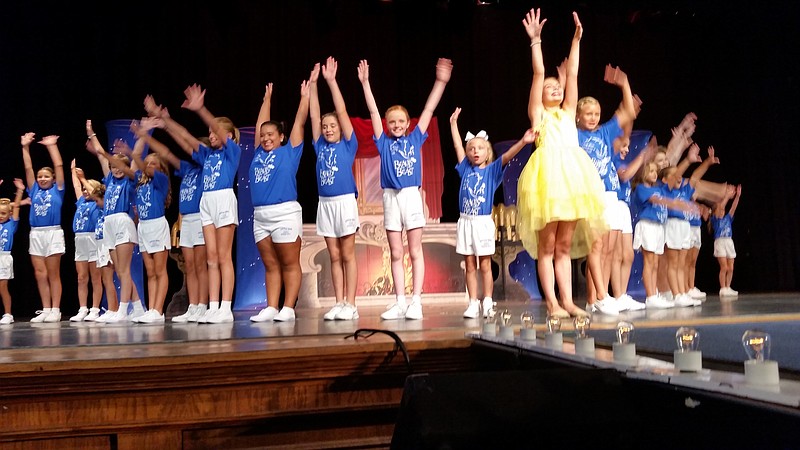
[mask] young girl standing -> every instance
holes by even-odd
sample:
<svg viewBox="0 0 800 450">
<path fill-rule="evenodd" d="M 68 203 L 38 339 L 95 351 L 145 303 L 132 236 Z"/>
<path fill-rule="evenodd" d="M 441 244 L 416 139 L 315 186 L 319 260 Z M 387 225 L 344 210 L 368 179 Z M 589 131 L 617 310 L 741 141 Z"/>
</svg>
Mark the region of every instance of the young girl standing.
<svg viewBox="0 0 800 450">
<path fill-rule="evenodd" d="M 712 215 L 710 221 L 714 234 L 714 255 L 717 259 L 720 267 L 719 276 L 720 289 L 719 294 L 720 298 L 732 298 L 738 296 L 738 291 L 731 289 L 731 284 L 736 254 L 735 248 L 732 237 L 732 226 L 734 215 L 737 209 L 742 190 L 741 185 L 737 185 L 735 192 L 735 196 L 731 195 L 729 190 L 724 199 L 716 204 Z M 726 215 L 725 211 L 726 205 L 733 196 L 733 201 L 730 209 Z"/>
<path fill-rule="evenodd" d="M 254 156 L 249 169 L 251 198 L 254 209 L 253 228 L 254 238 L 265 269 L 267 306 L 249 320 L 256 322 L 274 321 L 290 322 L 295 320 L 295 308 L 302 278 L 302 270 L 300 266 L 300 255 L 302 228 L 302 207 L 297 201 L 297 185 L 296 176 L 302 154 L 304 141 L 304 127 L 309 113 L 309 81 L 303 81 L 300 90 L 300 101 L 288 141 L 284 144 L 285 137 L 282 123 L 270 120 L 272 85 L 267 86 L 256 124 L 258 134 Z M 320 66 L 316 63 L 309 77 L 315 84 L 319 74 Z M 282 286 L 284 291 L 284 305 L 280 308 L 280 294 Z"/>
<path fill-rule="evenodd" d="M 439 58 L 436 67 L 436 80 L 414 130 L 409 135 L 410 117 L 405 107 L 398 105 L 390 107 L 385 114 L 386 123 L 390 136 L 385 135 L 380 113 L 369 83 L 369 67 L 366 60 L 361 61 L 358 68 L 358 75 L 363 87 L 381 163 L 380 177 L 383 194 L 384 225 L 391 255 L 391 269 L 397 302 L 388 306 L 381 316 L 383 320 L 404 319 L 418 320 L 423 318 L 421 299 L 425 270 L 422 243 L 422 233 L 426 220 L 421 190 L 422 178 L 422 159 L 421 148 L 427 137 L 427 128 L 451 75 L 452 63 L 449 59 Z M 405 289 L 404 247 L 402 232 L 405 228 L 413 277 L 412 300 L 410 304 L 406 304 Z"/>
<path fill-rule="evenodd" d="M 530 40 L 533 74 L 528 110 L 532 129 L 538 131 L 536 149 L 525 166 L 518 181 L 518 232 L 525 248 L 537 261 L 537 268 L 549 314 L 562 318 L 587 315 L 585 311 L 575 305 L 572 298 L 571 259 L 587 255 L 595 239 L 608 229 L 604 219 L 604 187 L 596 169 L 584 150 L 578 144 L 575 120 L 580 41 L 582 34 L 582 27 L 577 14 L 572 15 L 576 26 L 566 67 L 566 88 L 562 87 L 556 78 L 545 78 L 541 47 L 541 31 L 547 19 L 541 19 L 540 10 L 532 9 L 522 22 Z M 560 306 L 555 293 L 557 282 L 561 301 Z"/>
<path fill-rule="evenodd" d="M 43 167 L 34 175 L 30 153 L 30 145 L 34 140 L 35 133 L 29 132 L 21 137 L 23 160 L 28 194 L 31 199 L 30 222 L 31 229 L 29 250 L 43 307 L 30 322 L 59 322 L 61 318 L 60 306 L 62 290 L 60 271 L 61 256 L 65 253 L 65 244 L 64 233 L 61 227 L 61 210 L 64 197 L 64 179 L 63 162 L 57 144 L 58 136 L 47 136 L 39 142 L 48 148 L 53 167 Z"/>
<path fill-rule="evenodd" d="M 459 192 L 459 201 L 460 217 L 457 224 L 457 239 L 456 252 L 465 256 L 465 273 L 469 305 L 463 314 L 464 318 L 477 318 L 481 313 L 481 302 L 478 298 L 478 276 L 475 268 L 479 268 L 481 281 L 483 285 L 483 309 L 485 317 L 493 304 L 493 279 L 491 267 L 491 258 L 495 251 L 495 225 L 491 215 L 495 190 L 502 184 L 504 167 L 525 145 L 533 143 L 535 136 L 534 130 L 527 130 L 523 137 L 506 151 L 499 160 L 495 159 L 491 143 L 485 131 L 481 131 L 476 135 L 467 132 L 466 147 L 462 144 L 457 122 L 462 108 L 456 108 L 450 119 L 451 132 L 458 162 L 456 168 L 461 178 L 461 186 Z"/>
<path fill-rule="evenodd" d="M 352 168 L 358 148 L 358 142 L 336 79 L 337 61 L 330 56 L 320 70 L 330 89 L 335 111 L 321 115 L 317 80 L 310 80 L 310 112 L 313 143 L 317 157 L 316 174 L 319 199 L 316 218 L 318 234 L 324 237 L 330 258 L 332 279 L 336 301 L 335 305 L 322 317 L 326 320 L 351 320 L 360 318 L 356 307 L 357 269 L 355 255 L 355 233 L 359 227 L 359 215 L 356 197 L 357 190 Z"/>
<path fill-rule="evenodd" d="M 0 325 L 8 325 L 14 323 L 14 318 L 12 314 L 12 298 L 8 288 L 9 280 L 13 279 L 14 275 L 13 270 L 13 259 L 11 252 L 13 245 L 13 238 L 18 226 L 19 220 L 19 212 L 20 204 L 25 186 L 21 179 L 15 179 L 14 184 L 16 188 L 16 194 L 13 202 L 6 198 L 0 200 L 0 296 L 2 299 L 3 311 L 4 313 L 0 319 Z"/>
<path fill-rule="evenodd" d="M 76 167 L 76 162 L 73 158 L 71 166 L 72 181 L 76 197 L 76 209 L 73 220 L 73 227 L 75 246 L 75 263 L 77 275 L 79 308 L 78 313 L 70 318 L 71 323 L 84 321 L 90 312 L 88 305 L 89 285 L 90 280 L 92 287 L 92 308 L 99 310 L 103 293 L 102 286 L 101 271 L 97 264 L 97 242 L 95 238 L 96 228 L 101 211 L 91 194 L 80 180 L 84 177 L 82 169 Z"/>
</svg>

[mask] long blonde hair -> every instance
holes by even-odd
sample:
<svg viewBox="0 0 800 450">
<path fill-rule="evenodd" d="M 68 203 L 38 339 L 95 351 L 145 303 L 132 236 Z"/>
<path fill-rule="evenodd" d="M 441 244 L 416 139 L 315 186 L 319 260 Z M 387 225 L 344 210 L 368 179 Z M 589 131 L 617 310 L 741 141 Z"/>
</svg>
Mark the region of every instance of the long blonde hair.
<svg viewBox="0 0 800 450">
<path fill-rule="evenodd" d="M 158 154 L 152 153 L 146 156 L 144 160 L 146 164 L 148 159 L 153 160 L 154 158 L 157 162 L 159 167 L 159 172 L 163 173 L 169 177 L 169 173 L 168 168 L 163 158 L 161 158 Z M 152 178 L 148 176 L 144 170 L 143 170 L 140 178 L 137 184 L 137 189 L 142 186 L 152 181 Z M 168 189 L 167 193 L 165 197 L 165 202 L 164 207 L 167 208 L 171 205 L 171 183 L 168 183 Z"/>
</svg>

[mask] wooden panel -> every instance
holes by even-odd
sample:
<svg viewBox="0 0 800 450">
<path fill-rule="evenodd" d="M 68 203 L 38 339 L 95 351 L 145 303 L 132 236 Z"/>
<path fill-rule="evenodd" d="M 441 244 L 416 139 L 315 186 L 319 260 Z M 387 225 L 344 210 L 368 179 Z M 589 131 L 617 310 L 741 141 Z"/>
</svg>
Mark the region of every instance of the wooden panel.
<svg viewBox="0 0 800 450">
<path fill-rule="evenodd" d="M 0 442 L 0 450 L 111 450 L 111 440 L 109 436 L 88 436 L 86 437 L 70 437 L 54 439 L 48 439 L 32 440 L 12 442 Z"/>
<path fill-rule="evenodd" d="M 168 450 L 180 450 L 183 448 L 181 431 L 177 429 L 171 430 L 152 430 L 140 431 L 133 433 L 119 433 L 117 436 L 117 445 L 116 450 L 145 450 L 149 449 Z"/>
</svg>

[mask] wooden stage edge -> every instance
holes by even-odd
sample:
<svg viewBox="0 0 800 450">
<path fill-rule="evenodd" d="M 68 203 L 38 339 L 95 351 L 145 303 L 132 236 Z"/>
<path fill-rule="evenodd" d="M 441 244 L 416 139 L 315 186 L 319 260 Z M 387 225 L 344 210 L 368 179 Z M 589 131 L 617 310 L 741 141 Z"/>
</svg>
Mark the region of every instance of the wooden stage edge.
<svg viewBox="0 0 800 450">
<path fill-rule="evenodd" d="M 346 339 L 341 335 L 288 337 L 279 339 L 257 339 L 136 345 L 116 346 L 17 349 L 5 354 L 13 360 L 15 351 L 22 361 L 0 364 L 0 449 L 112 449 L 328 448 L 339 447 L 388 448 L 409 369 L 404 356 L 390 336 L 377 333 L 368 338 Z M 402 341 L 415 374 L 475 370 L 476 360 L 463 330 L 403 332 Z M 77 360 L 71 352 L 83 352 Z"/>
</svg>

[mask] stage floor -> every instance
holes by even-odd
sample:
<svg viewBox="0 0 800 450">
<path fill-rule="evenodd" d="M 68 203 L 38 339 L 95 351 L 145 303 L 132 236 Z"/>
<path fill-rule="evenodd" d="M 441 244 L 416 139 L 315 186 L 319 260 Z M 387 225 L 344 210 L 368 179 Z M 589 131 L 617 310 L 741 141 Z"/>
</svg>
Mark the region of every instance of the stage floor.
<svg viewBox="0 0 800 450">
<path fill-rule="evenodd" d="M 213 353 L 255 345 L 259 348 L 286 348 L 299 342 L 296 338 L 311 338 L 318 343 L 321 339 L 333 346 L 360 329 L 380 329 L 397 333 L 402 339 L 427 340 L 443 336 L 449 338 L 480 330 L 480 319 L 463 319 L 462 314 L 467 304 L 463 302 L 425 306 L 423 297 L 424 319 L 415 321 L 409 320 L 383 321 L 379 316 L 383 307 L 361 307 L 360 318 L 354 321 L 325 321 L 322 317 L 326 310 L 320 308 L 310 309 L 297 308 L 297 321 L 288 323 L 253 323 L 247 319 L 257 311 L 240 311 L 235 313 L 235 322 L 226 324 L 176 324 L 169 321 L 162 325 L 126 324 L 72 323 L 68 321 L 35 324 L 19 321 L 11 325 L 0 326 L 0 363 L 53 360 L 63 361 L 101 358 L 110 354 L 117 358 L 132 358 L 158 351 L 159 344 L 170 344 L 171 352 L 181 353 L 181 347 L 188 351 Z M 622 313 L 617 317 L 594 314 L 592 330 L 612 330 L 620 320 L 632 321 L 638 329 L 725 324 L 762 324 L 800 320 L 800 293 L 766 293 L 761 294 L 742 294 L 735 300 L 721 300 L 716 296 L 709 296 L 702 306 L 664 310 L 649 310 Z M 507 309 L 512 313 L 515 326 L 519 328 L 519 316 L 525 309 L 533 312 L 538 330 L 543 331 L 546 312 L 543 301 L 498 301 L 498 310 Z M 569 333 L 573 325 L 568 321 L 561 330 Z M 702 347 L 707 351 L 714 344 L 705 340 Z M 124 349 L 126 345 L 133 346 L 129 352 Z"/>
</svg>

